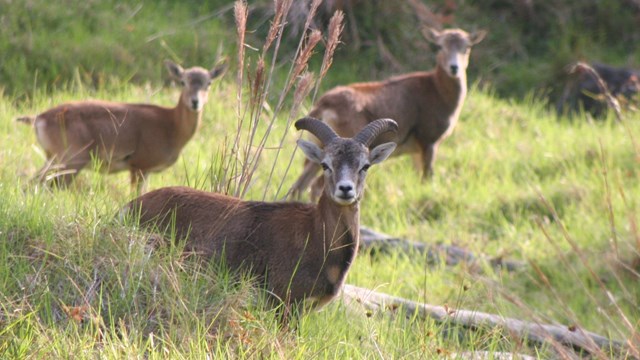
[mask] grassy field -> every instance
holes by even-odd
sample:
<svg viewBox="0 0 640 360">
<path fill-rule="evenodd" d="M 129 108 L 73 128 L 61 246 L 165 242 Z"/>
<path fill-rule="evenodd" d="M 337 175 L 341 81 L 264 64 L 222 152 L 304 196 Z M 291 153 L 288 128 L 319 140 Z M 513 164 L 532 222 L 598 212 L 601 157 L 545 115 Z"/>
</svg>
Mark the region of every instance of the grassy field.
<svg viewBox="0 0 640 360">
<path fill-rule="evenodd" d="M 634 335 L 624 321 L 636 328 L 640 319 L 638 277 L 638 146 L 634 137 L 640 134 L 639 115 L 630 113 L 625 123 L 556 119 L 535 101 L 507 102 L 495 98 L 490 91 L 473 88 L 454 136 L 443 144 L 433 181 L 422 183 L 408 158 L 394 158 L 371 172 L 362 211 L 362 224 L 392 234 L 429 243 L 453 243 L 490 257 L 502 256 L 529 262 L 527 268 L 514 273 L 475 270 L 464 265 L 427 267 L 424 257 L 395 254 L 358 257 L 347 282 L 423 302 L 485 311 L 513 317 L 577 325 L 622 340 Z M 75 89 L 36 98 L 32 107 L 17 107 L 6 97 L 0 101 L 2 150 L 1 199 L 0 287 L 2 310 L 1 350 L 13 358 L 102 354 L 108 356 L 190 357 L 207 352 L 239 357 L 258 354 L 288 358 L 315 356 L 416 358 L 464 350 L 503 349 L 531 353 L 502 333 L 486 332 L 461 340 L 442 336 L 439 324 L 384 316 L 363 319 L 336 301 L 321 312 L 305 315 L 295 331 L 278 331 L 273 315 L 254 301 L 256 293 L 248 283 L 237 284 L 214 266 L 205 269 L 180 257 L 179 247 L 151 252 L 144 246 L 149 238 L 113 221 L 118 208 L 130 199 L 127 174 L 103 176 L 91 171 L 83 172 L 72 190 L 52 192 L 28 181 L 44 160 L 30 128 L 10 121 L 19 114 L 33 113 L 54 103 L 91 96 L 128 101 L 146 101 L 152 92 L 154 102 L 170 104 L 176 99 L 172 89 L 148 89 L 125 85 L 96 93 Z M 233 84 L 227 79 L 213 89 L 202 127 L 174 167 L 151 178 L 150 188 L 180 184 L 215 190 L 223 139 L 235 133 Z M 302 156 L 297 152 L 288 175 L 284 175 L 298 136 L 279 119 L 267 145 L 276 145 L 283 133 L 285 139 L 280 160 L 274 167 L 275 179 L 282 179 L 282 189 L 287 189 L 301 169 Z M 267 148 L 245 197 L 261 200 L 276 152 Z M 267 200 L 278 196 L 279 180 L 266 189 Z M 74 306 L 84 320 L 77 322 L 64 308 Z"/>
<path fill-rule="evenodd" d="M 407 319 L 392 312 L 366 317 L 337 300 L 319 312 L 304 315 L 293 328 L 282 329 L 248 278 L 239 280 L 215 264 L 203 265 L 181 256 L 180 244 L 151 251 L 147 244 L 156 237 L 115 221 L 117 212 L 131 197 L 128 174 L 104 175 L 84 170 L 70 190 L 52 191 L 29 180 L 45 160 L 31 129 L 12 120 L 19 115 L 34 114 L 63 101 L 92 98 L 171 105 L 177 101 L 177 90 L 152 82 L 135 86 L 125 74 L 98 86 L 79 75 L 53 90 L 33 88 L 25 102 L 24 93 L 0 96 L 0 339 L 0 357 L 5 358 L 240 358 L 437 358 L 472 351 L 507 351 L 546 358 L 561 357 L 553 348 L 528 346 L 505 331 L 489 329 L 460 333 L 430 320 Z M 371 169 L 362 205 L 361 224 L 376 230 L 429 244 L 456 244 L 483 256 L 522 260 L 527 266 L 515 272 L 461 264 L 453 267 L 428 265 L 424 255 L 399 253 L 359 255 L 346 282 L 421 302 L 487 312 L 528 320 L 577 326 L 640 347 L 640 286 L 640 202 L 640 112 L 627 112 L 624 121 L 556 118 L 538 99 L 507 100 L 497 97 L 491 88 L 472 85 L 456 131 L 441 147 L 433 180 L 422 182 L 408 157 L 395 158 Z M 265 105 L 257 106 L 246 86 L 239 102 L 236 68 L 213 86 L 200 129 L 174 166 L 151 177 L 149 189 L 175 185 L 242 193 L 245 199 L 280 199 L 302 169 L 302 154 L 294 149 L 298 135 L 289 122 L 307 112 L 312 101 L 306 96 L 302 102 L 292 99 L 295 88 L 277 105 L 287 66 L 278 65 Z M 248 167 L 258 151 L 261 155 L 250 180 L 238 180 L 233 165 Z M 258 52 L 248 52 L 243 87 L 255 79 Z M 158 74 L 163 70 L 160 60 L 146 71 Z M 230 149 L 238 133 L 240 152 L 233 154 Z M 337 74 L 354 65 L 334 64 Z"/>
</svg>

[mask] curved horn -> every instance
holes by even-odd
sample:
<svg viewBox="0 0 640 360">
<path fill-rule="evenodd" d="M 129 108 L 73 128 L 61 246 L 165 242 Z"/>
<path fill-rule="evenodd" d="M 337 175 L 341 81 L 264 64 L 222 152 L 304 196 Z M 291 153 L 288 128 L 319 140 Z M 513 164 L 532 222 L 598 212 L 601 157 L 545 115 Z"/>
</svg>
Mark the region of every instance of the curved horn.
<svg viewBox="0 0 640 360">
<path fill-rule="evenodd" d="M 365 127 L 357 134 L 353 138 L 353 140 L 357 141 L 369 147 L 378 136 L 386 132 L 391 131 L 397 132 L 398 126 L 394 120 L 390 119 L 379 119 L 370 123 Z"/>
<path fill-rule="evenodd" d="M 334 139 L 339 137 L 332 128 L 325 123 L 320 120 L 310 117 L 306 117 L 301 119 L 300 119 L 295 122 L 296 129 L 301 130 L 307 130 L 318 138 L 325 145 L 329 143 Z"/>
</svg>

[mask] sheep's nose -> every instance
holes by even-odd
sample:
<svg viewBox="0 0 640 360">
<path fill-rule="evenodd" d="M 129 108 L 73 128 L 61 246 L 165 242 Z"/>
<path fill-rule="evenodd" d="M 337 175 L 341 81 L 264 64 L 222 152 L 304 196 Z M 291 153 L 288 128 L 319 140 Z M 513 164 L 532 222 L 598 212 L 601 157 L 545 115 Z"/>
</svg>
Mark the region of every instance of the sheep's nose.
<svg viewBox="0 0 640 360">
<path fill-rule="evenodd" d="M 357 200 L 356 195 L 355 188 L 355 184 L 351 181 L 341 181 L 336 184 L 336 189 L 333 197 L 335 201 L 339 204 L 346 205 L 351 204 Z"/>
<path fill-rule="evenodd" d="M 198 107 L 199 101 L 196 99 L 192 99 L 191 104 L 192 102 L 192 108 L 194 109 L 198 109 Z"/>
<path fill-rule="evenodd" d="M 338 188 L 341 191 L 345 194 L 349 194 L 353 189 L 353 186 L 349 184 L 345 185 L 339 185 Z"/>
<path fill-rule="evenodd" d="M 450 68 L 452 75 L 457 75 L 458 69 L 458 65 L 450 65 Z"/>
</svg>

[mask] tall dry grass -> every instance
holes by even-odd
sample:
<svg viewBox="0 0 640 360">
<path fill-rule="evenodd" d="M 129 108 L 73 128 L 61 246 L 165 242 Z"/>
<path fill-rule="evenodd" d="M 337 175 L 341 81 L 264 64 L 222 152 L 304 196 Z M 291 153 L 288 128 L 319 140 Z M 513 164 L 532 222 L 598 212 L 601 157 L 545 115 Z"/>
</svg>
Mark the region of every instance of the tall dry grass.
<svg viewBox="0 0 640 360">
<path fill-rule="evenodd" d="M 286 19 L 294 0 L 278 0 L 274 2 L 275 13 L 272 19 L 269 30 L 257 58 L 253 60 L 254 53 L 247 54 L 247 49 L 258 51 L 246 43 L 247 22 L 249 13 L 246 1 L 239 0 L 235 4 L 234 10 L 238 48 L 237 56 L 236 97 L 236 132 L 225 140 L 222 147 L 220 180 L 214 190 L 231 194 L 240 197 L 244 197 L 252 184 L 257 168 L 263 166 L 270 166 L 271 170 L 263 190 L 263 199 L 266 199 L 272 185 L 277 186 L 275 199 L 281 191 L 287 174 L 283 175 L 279 183 L 272 184 L 276 165 L 280 160 L 281 150 L 293 121 L 300 117 L 303 104 L 307 101 L 312 89 L 317 90 L 331 65 L 334 53 L 339 42 L 344 14 L 338 10 L 332 17 L 326 37 L 320 29 L 311 29 L 314 14 L 321 1 L 313 0 L 304 31 L 285 77 L 283 89 L 274 89 L 274 72 L 280 59 L 280 45 L 287 26 Z M 261 160 L 269 139 L 273 134 L 274 128 L 278 126 L 284 122 L 278 144 L 275 148 L 276 153 L 271 164 L 263 164 Z M 318 75 L 308 68 L 318 46 L 324 39 L 325 45 L 322 64 Z M 294 155 L 290 154 L 288 170 Z M 288 105 L 288 112 L 284 112 L 284 106 Z"/>
</svg>

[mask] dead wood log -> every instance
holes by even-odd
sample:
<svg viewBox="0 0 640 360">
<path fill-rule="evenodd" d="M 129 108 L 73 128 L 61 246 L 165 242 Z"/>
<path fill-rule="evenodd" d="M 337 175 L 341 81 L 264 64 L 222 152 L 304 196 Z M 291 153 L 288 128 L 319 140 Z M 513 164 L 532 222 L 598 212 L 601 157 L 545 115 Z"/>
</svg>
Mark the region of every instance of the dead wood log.
<svg viewBox="0 0 640 360">
<path fill-rule="evenodd" d="M 444 358 L 449 359 L 477 360 L 534 360 L 537 359 L 529 355 L 519 354 L 515 354 L 503 352 L 476 351 L 475 351 L 472 352 L 454 353 Z"/>
<path fill-rule="evenodd" d="M 363 309 L 372 312 L 381 312 L 388 311 L 399 312 L 408 317 L 416 316 L 421 319 L 431 319 L 438 323 L 457 325 L 464 329 L 474 330 L 481 328 L 504 328 L 510 335 L 537 345 L 549 345 L 556 348 L 560 345 L 578 351 L 601 357 L 609 352 L 625 358 L 638 358 L 626 344 L 619 341 L 609 339 L 576 326 L 570 326 L 526 321 L 499 315 L 461 309 L 453 309 L 446 307 L 414 302 L 403 298 L 397 297 L 367 289 L 345 284 L 342 289 L 340 296 L 346 305 Z"/>
<path fill-rule="evenodd" d="M 452 266 L 463 263 L 473 266 L 488 264 L 495 268 L 504 269 L 508 271 L 515 271 L 524 267 L 525 263 L 521 262 L 506 260 L 501 257 L 491 258 L 480 257 L 463 248 L 452 245 L 437 244 L 433 245 L 390 236 L 361 226 L 360 231 L 361 248 L 387 253 L 394 249 L 409 253 L 414 252 L 426 255 L 428 264 L 433 265 L 439 264 L 442 260 L 447 265 Z"/>
</svg>

